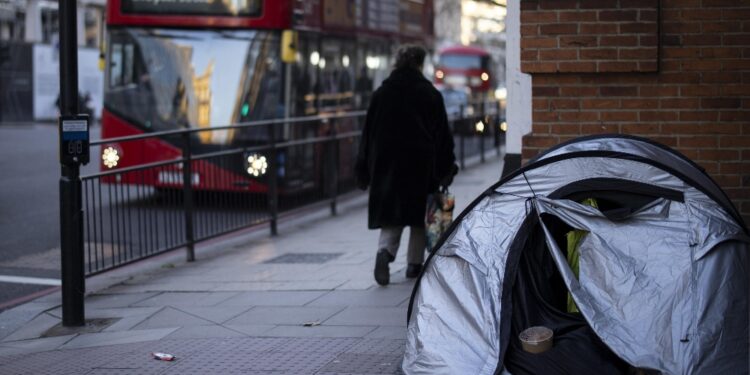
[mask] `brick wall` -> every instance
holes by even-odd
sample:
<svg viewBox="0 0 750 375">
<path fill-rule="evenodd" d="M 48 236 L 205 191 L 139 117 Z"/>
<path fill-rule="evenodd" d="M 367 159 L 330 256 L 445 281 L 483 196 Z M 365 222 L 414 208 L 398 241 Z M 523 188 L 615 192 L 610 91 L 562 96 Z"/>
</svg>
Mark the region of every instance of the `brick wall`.
<svg viewBox="0 0 750 375">
<path fill-rule="evenodd" d="M 523 139 L 524 161 L 549 147 L 581 135 L 604 133 L 621 133 L 645 136 L 676 149 L 703 166 L 724 189 L 750 224 L 750 0 L 521 0 L 521 55 L 522 71 L 532 74 L 533 114 L 532 133 Z"/>
</svg>

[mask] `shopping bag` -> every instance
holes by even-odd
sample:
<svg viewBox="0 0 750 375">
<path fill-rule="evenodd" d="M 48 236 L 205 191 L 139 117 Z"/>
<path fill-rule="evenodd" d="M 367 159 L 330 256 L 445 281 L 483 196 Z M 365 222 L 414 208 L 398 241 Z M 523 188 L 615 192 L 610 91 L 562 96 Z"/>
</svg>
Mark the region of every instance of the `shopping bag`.
<svg viewBox="0 0 750 375">
<path fill-rule="evenodd" d="M 433 251 L 438 241 L 442 235 L 448 228 L 452 221 L 455 199 L 453 195 L 449 192 L 447 188 L 442 189 L 444 190 L 428 195 L 425 223 L 427 240 L 427 247 L 429 251 Z"/>
</svg>

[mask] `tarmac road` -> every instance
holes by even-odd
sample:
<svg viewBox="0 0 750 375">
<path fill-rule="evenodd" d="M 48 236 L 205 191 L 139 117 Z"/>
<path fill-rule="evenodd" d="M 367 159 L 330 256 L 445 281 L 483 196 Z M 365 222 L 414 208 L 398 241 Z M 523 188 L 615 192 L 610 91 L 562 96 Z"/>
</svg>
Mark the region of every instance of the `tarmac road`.
<svg viewBox="0 0 750 375">
<path fill-rule="evenodd" d="M 48 281 L 59 279 L 59 202 L 58 185 L 60 169 L 57 153 L 58 132 L 56 124 L 48 123 L 34 123 L 36 124 L 0 125 L 0 202 L 0 311 L 9 307 L 29 295 L 51 289 Z M 94 126 L 91 130 L 91 139 L 100 138 L 100 127 Z M 82 173 L 94 172 L 98 166 L 94 163 L 83 168 Z M 17 277 L 34 278 L 21 281 L 30 283 L 20 283 Z"/>
</svg>

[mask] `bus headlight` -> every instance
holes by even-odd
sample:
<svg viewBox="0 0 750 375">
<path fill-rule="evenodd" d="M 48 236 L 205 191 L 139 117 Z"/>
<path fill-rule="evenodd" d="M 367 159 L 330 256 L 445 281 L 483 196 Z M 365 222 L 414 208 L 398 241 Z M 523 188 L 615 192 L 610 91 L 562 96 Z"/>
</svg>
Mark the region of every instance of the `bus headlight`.
<svg viewBox="0 0 750 375">
<path fill-rule="evenodd" d="M 508 127 L 507 122 L 503 121 L 500 125 L 500 130 L 504 132 L 507 132 Z"/>
<path fill-rule="evenodd" d="M 266 157 L 259 154 L 252 154 L 246 157 L 247 167 L 247 173 L 252 176 L 257 177 L 265 174 L 267 170 L 268 166 Z"/>
<path fill-rule="evenodd" d="M 482 121 L 478 121 L 475 125 L 475 130 L 479 133 L 483 133 L 485 128 L 485 126 L 483 122 Z"/>
<path fill-rule="evenodd" d="M 444 72 L 441 70 L 437 70 L 435 73 L 436 78 L 439 79 L 443 79 L 444 77 Z"/>
<path fill-rule="evenodd" d="M 489 75 L 487 74 L 489 73 L 483 72 L 480 77 L 482 81 L 486 81 L 485 82 L 489 80 Z"/>
<path fill-rule="evenodd" d="M 108 168 L 112 168 L 116 167 L 120 158 L 118 151 L 114 148 L 110 146 L 103 150 L 102 155 L 102 160 L 104 165 Z"/>
</svg>

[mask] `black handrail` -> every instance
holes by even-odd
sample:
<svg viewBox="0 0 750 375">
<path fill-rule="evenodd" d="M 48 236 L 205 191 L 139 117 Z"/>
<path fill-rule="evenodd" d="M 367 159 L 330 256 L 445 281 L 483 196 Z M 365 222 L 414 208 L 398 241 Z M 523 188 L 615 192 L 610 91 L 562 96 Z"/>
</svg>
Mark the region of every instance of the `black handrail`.
<svg viewBox="0 0 750 375">
<path fill-rule="evenodd" d="M 170 250 L 186 247 L 188 260 L 195 260 L 194 243 L 250 226 L 268 224 L 272 235 L 277 233 L 277 219 L 300 209 L 328 203 L 332 215 L 337 214 L 337 205 L 341 197 L 357 191 L 353 179 L 353 159 L 365 114 L 364 110 L 331 115 L 276 119 L 247 122 L 229 126 L 164 131 L 93 141 L 91 146 L 165 137 L 177 137 L 176 145 L 182 148 L 182 155 L 172 159 L 98 172 L 81 177 L 84 183 L 87 257 L 85 273 L 89 276 Z M 493 141 L 487 133 L 488 127 L 497 128 L 500 122 L 501 107 L 482 105 L 470 116 L 450 120 L 456 136 L 462 167 L 469 156 L 482 163 L 485 158 L 485 141 Z M 221 131 L 266 126 L 268 136 L 264 143 L 244 146 L 234 145 L 229 149 L 208 151 L 194 154 L 195 139 L 190 134 L 211 131 Z M 245 157 L 253 153 L 265 154 L 268 165 L 265 175 L 247 179 L 238 178 L 229 171 L 237 168 L 238 156 Z M 299 139 L 280 135 L 280 125 L 304 123 L 318 126 L 310 136 Z M 478 120 L 484 121 L 485 131 L 479 132 L 473 128 Z M 295 178 L 297 186 L 288 184 Z M 296 155 L 294 160 L 281 161 Z"/>
</svg>

